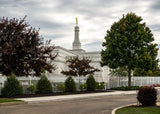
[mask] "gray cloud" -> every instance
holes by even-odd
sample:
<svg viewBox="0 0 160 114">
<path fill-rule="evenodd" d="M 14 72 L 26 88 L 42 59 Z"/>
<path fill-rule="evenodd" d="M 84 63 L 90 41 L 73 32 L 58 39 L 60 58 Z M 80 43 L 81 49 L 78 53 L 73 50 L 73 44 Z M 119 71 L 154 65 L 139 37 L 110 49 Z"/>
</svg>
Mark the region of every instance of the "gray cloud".
<svg viewBox="0 0 160 114">
<path fill-rule="evenodd" d="M 66 26 L 60 23 L 52 22 L 45 20 L 35 20 L 30 23 L 34 23 L 34 25 L 44 28 L 49 29 L 58 29 L 63 28 Z"/>
<path fill-rule="evenodd" d="M 150 28 L 154 31 L 160 31 L 160 24 L 152 24 L 154 25 L 149 25 Z"/>
<path fill-rule="evenodd" d="M 0 0 L 0 10 L 1 16 L 3 16 L 11 18 L 15 17 L 22 18 L 27 15 L 26 21 L 30 23 L 32 27 L 40 28 L 40 32 L 42 36 L 43 36 L 45 40 L 51 39 L 57 44 L 66 48 L 70 48 L 74 37 L 74 33 L 73 28 L 75 24 L 75 17 L 79 17 L 80 35 L 80 39 L 83 46 L 86 50 L 90 51 L 94 51 L 101 50 L 101 45 L 105 35 L 106 31 L 109 29 L 113 22 L 118 21 L 122 16 L 122 14 L 126 14 L 128 12 L 134 12 L 138 15 L 143 17 L 146 23 L 151 29 L 155 35 L 156 42 L 160 42 L 160 39 L 158 38 L 160 30 L 160 17 L 159 13 L 160 9 L 160 0 L 151 1 L 149 0 L 82 0 L 78 1 L 74 0 L 44 0 L 46 1 L 40 0 Z"/>
<path fill-rule="evenodd" d="M 154 0 L 153 3 L 150 8 L 151 8 L 151 10 L 157 11 L 155 10 L 160 10 L 160 0 Z"/>
</svg>

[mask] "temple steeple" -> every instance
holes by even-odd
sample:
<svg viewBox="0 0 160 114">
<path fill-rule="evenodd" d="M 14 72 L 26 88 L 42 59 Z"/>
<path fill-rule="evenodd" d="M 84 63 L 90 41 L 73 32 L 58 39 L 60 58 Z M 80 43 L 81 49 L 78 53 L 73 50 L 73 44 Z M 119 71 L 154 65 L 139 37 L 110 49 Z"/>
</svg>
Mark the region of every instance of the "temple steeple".
<svg viewBox="0 0 160 114">
<path fill-rule="evenodd" d="M 74 50 L 81 49 L 81 44 L 79 38 L 79 29 L 78 22 L 78 18 L 76 18 L 76 26 L 74 28 L 75 35 L 74 36 L 74 41 L 72 45 L 72 49 Z"/>
</svg>

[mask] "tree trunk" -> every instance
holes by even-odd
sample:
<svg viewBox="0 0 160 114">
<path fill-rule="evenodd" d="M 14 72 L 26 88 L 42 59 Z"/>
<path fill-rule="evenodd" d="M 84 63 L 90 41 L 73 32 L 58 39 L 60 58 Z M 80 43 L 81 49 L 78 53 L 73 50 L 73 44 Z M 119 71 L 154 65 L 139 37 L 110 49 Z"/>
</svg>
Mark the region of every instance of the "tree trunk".
<svg viewBox="0 0 160 114">
<path fill-rule="evenodd" d="M 128 86 L 130 89 L 131 85 L 131 69 L 129 67 L 128 74 Z"/>
</svg>

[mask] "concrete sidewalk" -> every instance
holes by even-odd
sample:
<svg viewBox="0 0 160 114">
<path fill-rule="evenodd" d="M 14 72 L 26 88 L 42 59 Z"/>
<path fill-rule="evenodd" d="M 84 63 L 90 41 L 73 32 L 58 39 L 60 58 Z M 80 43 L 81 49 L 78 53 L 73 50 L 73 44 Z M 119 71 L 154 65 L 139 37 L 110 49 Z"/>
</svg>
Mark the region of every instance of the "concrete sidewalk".
<svg viewBox="0 0 160 114">
<path fill-rule="evenodd" d="M 55 96 L 36 97 L 28 98 L 15 98 L 18 100 L 22 100 L 28 102 L 28 104 L 33 103 L 45 102 L 54 101 L 60 101 L 65 100 L 76 99 L 85 98 L 94 97 L 103 96 L 112 95 L 127 94 L 135 94 L 138 92 L 136 91 L 113 91 L 115 92 L 110 92 L 96 93 L 81 94 L 69 95 Z"/>
</svg>

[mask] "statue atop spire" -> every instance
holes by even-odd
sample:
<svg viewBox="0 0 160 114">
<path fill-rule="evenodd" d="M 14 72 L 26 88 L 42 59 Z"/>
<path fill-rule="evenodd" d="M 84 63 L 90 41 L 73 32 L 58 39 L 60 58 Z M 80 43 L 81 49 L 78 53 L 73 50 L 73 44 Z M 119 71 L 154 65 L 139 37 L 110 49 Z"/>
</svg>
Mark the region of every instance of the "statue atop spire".
<svg viewBox="0 0 160 114">
<path fill-rule="evenodd" d="M 78 25 L 78 18 L 76 16 L 76 25 Z"/>
</svg>

